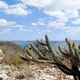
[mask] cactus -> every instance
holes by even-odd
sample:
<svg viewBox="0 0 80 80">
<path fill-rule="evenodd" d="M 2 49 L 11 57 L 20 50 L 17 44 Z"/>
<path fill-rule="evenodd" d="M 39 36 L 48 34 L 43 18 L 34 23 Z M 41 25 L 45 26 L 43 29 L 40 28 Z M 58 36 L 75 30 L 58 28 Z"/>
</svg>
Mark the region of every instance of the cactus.
<svg viewBox="0 0 80 80">
<path fill-rule="evenodd" d="M 55 52 L 55 50 L 54 52 L 51 46 L 47 35 L 45 35 L 45 40 L 44 42 L 41 38 L 41 41 L 37 40 L 38 43 L 42 50 L 41 50 L 33 45 L 32 43 L 30 46 L 30 48 L 27 48 L 26 51 L 32 58 L 34 61 L 45 63 L 55 64 L 60 70 L 68 75 L 72 75 L 74 78 L 74 80 L 80 80 L 80 73 L 79 69 L 80 63 L 80 44 L 77 48 L 75 44 L 75 43 L 70 42 L 67 38 L 65 40 L 68 46 L 68 49 L 66 49 L 62 47 L 59 45 L 58 47 L 58 51 Z M 69 63 L 68 65 L 65 65 L 63 61 L 63 59 L 67 59 Z M 38 57 L 37 57 L 32 54 L 37 54 Z M 48 59 L 45 55 L 48 55 L 49 57 Z M 26 60 L 25 58 L 24 60 Z"/>
</svg>

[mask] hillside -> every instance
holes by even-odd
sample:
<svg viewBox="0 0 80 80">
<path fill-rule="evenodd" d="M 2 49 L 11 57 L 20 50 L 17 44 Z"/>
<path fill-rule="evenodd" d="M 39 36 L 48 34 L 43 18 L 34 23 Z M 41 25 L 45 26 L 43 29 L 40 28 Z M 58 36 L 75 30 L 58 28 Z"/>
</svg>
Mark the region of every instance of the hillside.
<svg viewBox="0 0 80 80">
<path fill-rule="evenodd" d="M 4 52 L 2 53 L 8 54 L 19 53 L 23 53 L 23 52 L 22 48 L 18 45 L 14 43 L 10 42 L 0 42 L 0 49 Z"/>
</svg>

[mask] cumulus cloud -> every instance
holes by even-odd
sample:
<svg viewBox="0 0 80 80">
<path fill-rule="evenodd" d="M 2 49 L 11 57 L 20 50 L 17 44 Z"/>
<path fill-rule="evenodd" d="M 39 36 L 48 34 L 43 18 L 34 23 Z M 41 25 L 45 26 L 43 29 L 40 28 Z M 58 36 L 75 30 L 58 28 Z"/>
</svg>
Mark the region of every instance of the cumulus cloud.
<svg viewBox="0 0 80 80">
<path fill-rule="evenodd" d="M 59 10 L 71 10 L 80 9 L 80 0 L 55 0 L 54 3 L 53 3 L 47 8 L 50 10 L 56 10 L 54 9 Z M 58 3 L 59 3 L 59 4 L 58 5 Z"/>
<path fill-rule="evenodd" d="M 6 28 L 2 30 L 1 29 L 0 34 L 11 34 L 12 29 L 10 28 Z"/>
<path fill-rule="evenodd" d="M 79 16 L 79 11 L 77 10 L 66 10 L 64 13 L 66 14 L 64 15 L 70 19 L 73 18 L 78 18 Z"/>
<path fill-rule="evenodd" d="M 13 26 L 15 27 L 13 28 L 24 28 L 24 26 L 19 24 L 17 24 Z"/>
<path fill-rule="evenodd" d="M 2 28 L 0 32 L 1 34 L 4 33 L 11 33 L 13 31 L 11 30 L 16 30 L 22 32 L 31 32 L 33 30 L 31 28 L 23 26 L 23 25 L 18 24 L 14 21 L 9 21 L 5 19 L 0 19 L 0 28 Z"/>
<path fill-rule="evenodd" d="M 9 28 L 23 28 L 24 26 L 16 23 L 15 21 L 11 21 L 4 19 L 0 19 L 0 27 Z"/>
<path fill-rule="evenodd" d="M 64 23 L 53 21 L 54 22 L 49 22 L 48 24 L 48 28 L 52 28 L 59 29 L 63 29 L 65 25 Z"/>
<path fill-rule="evenodd" d="M 31 6 L 38 7 L 39 8 L 43 8 L 49 10 L 67 10 L 70 9 L 68 10 L 80 9 L 80 0 L 42 0 L 44 1 L 40 0 L 20 0 L 25 4 Z"/>
<path fill-rule="evenodd" d="M 72 36 L 77 35 L 74 37 L 78 38 L 78 36 L 80 33 L 80 27 L 70 27 L 70 28 L 66 30 L 67 34 L 71 35 Z"/>
<path fill-rule="evenodd" d="M 20 31 L 27 32 L 31 32 L 33 30 L 31 29 L 21 28 L 17 29 Z"/>
<path fill-rule="evenodd" d="M 56 18 L 54 24 L 54 26 L 58 26 L 56 27 L 61 26 L 62 26 L 67 23 L 70 19 L 75 19 L 79 17 L 79 13 L 78 9 L 80 9 L 80 1 L 78 0 L 74 1 L 76 0 L 42 0 L 44 1 L 38 0 L 26 0 L 28 1 L 24 0 L 21 0 L 23 3 L 24 4 L 31 6 L 32 6 L 43 9 L 44 13 L 47 15 L 52 16 L 50 17 L 55 17 Z M 35 22 L 31 24 L 34 26 L 39 25 L 37 21 L 35 24 Z M 52 23 L 49 24 L 52 28 L 52 25 L 50 24 L 53 24 L 53 20 Z"/>
<path fill-rule="evenodd" d="M 45 10 L 44 13 L 50 16 L 53 16 L 60 17 L 64 16 L 64 12 L 63 12 L 59 10 L 55 11 L 51 11 Z"/>
<path fill-rule="evenodd" d="M 4 34 L 5 33 L 8 33 L 13 29 L 9 28 L 5 28 L 7 29 L 3 29 Z"/>
<path fill-rule="evenodd" d="M 51 11 L 45 10 L 44 13 L 52 17 L 55 17 L 56 19 L 48 23 L 48 28 L 55 28 L 59 29 L 57 28 L 62 29 L 67 29 L 68 28 L 69 30 L 69 27 L 67 27 L 67 23 L 69 20 L 69 23 L 71 19 L 75 21 L 72 21 L 72 24 L 79 24 L 80 22 L 79 15 L 79 11 L 75 10 L 71 10 L 61 11 L 62 10 L 55 11 Z"/>
<path fill-rule="evenodd" d="M 36 26 L 38 25 L 43 26 L 47 24 L 45 22 L 44 19 L 38 19 L 38 20 L 34 22 L 33 21 L 31 25 Z"/>
<path fill-rule="evenodd" d="M 17 23 L 16 22 L 12 21 L 9 21 L 5 19 L 0 19 L 0 26 L 11 27 L 9 26 L 13 26 Z"/>
<path fill-rule="evenodd" d="M 53 21 L 49 23 L 46 24 L 48 24 L 48 28 L 49 27 L 52 28 L 50 27 L 55 28 L 53 27 L 58 28 L 63 28 L 66 24 L 70 19 L 74 19 L 79 18 L 79 11 L 78 11 L 80 8 L 80 0 L 42 0 L 44 1 L 38 0 L 21 0 L 23 4 L 24 4 L 28 6 L 32 6 L 37 8 L 41 8 L 45 14 L 51 16 L 51 17 L 55 17 L 56 18 L 55 21 Z M 37 21 L 36 24 L 34 21 L 32 24 L 33 26 L 40 25 Z"/>
<path fill-rule="evenodd" d="M 49 11 L 45 10 L 44 13 L 50 16 L 57 18 L 58 21 L 61 22 L 67 22 L 68 20 L 68 18 L 65 14 L 65 12 L 58 10 L 60 11 Z"/>
<path fill-rule="evenodd" d="M 8 3 L 7 5 L 4 1 L 0 1 L 0 9 L 7 9 L 8 7 Z"/>
<path fill-rule="evenodd" d="M 24 4 L 36 7 L 41 8 L 45 8 L 49 5 L 50 5 L 55 1 L 53 0 L 42 0 L 44 1 L 40 0 L 21 0 Z"/>
<path fill-rule="evenodd" d="M 22 15 L 27 15 L 31 13 L 31 11 L 29 10 L 27 10 L 26 6 L 25 8 L 23 4 L 16 4 L 9 6 L 9 8 L 4 11 L 9 14 Z"/>
<path fill-rule="evenodd" d="M 26 29 L 23 25 L 18 24 L 14 21 L 9 21 L 5 19 L 0 19 L 0 28 L 3 28 L 0 30 L 0 34 L 6 34 L 4 33 L 11 34 L 12 34 L 13 29 L 15 31 L 16 30 L 22 32 L 31 32 L 33 30 L 27 27 Z"/>
<path fill-rule="evenodd" d="M 15 3 L 17 4 L 10 5 L 3 1 L 0 1 L 0 10 L 6 13 L 7 14 L 19 15 L 22 16 L 27 15 L 31 13 L 31 11 L 27 9 L 27 8 L 24 4 L 20 3 Z"/>
<path fill-rule="evenodd" d="M 67 21 L 67 17 L 69 19 L 74 18 L 78 18 L 79 16 L 79 11 L 77 10 L 69 10 L 63 11 L 59 10 L 55 11 L 51 11 L 45 10 L 44 13 L 50 16 L 61 18 L 63 18 L 63 20 L 66 19 Z"/>
<path fill-rule="evenodd" d="M 79 25 L 80 23 L 80 18 L 78 18 L 74 20 L 73 19 L 72 24 L 77 25 Z"/>
</svg>

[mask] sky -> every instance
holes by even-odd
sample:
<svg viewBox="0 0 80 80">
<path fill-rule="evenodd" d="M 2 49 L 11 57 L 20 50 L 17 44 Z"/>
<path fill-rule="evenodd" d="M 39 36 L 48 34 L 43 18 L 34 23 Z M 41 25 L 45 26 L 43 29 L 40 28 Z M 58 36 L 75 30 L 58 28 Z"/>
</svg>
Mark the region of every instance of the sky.
<svg viewBox="0 0 80 80">
<path fill-rule="evenodd" d="M 71 39 L 72 40 L 80 40 L 80 0 L 0 0 L 0 40 L 7 40 L 11 41 L 16 40 L 21 40 L 25 41 L 32 40 L 30 41 L 34 40 L 44 38 L 45 34 L 47 34 L 48 35 L 50 40 L 55 40 L 53 41 L 59 40 L 63 40 L 67 37 Z"/>
</svg>

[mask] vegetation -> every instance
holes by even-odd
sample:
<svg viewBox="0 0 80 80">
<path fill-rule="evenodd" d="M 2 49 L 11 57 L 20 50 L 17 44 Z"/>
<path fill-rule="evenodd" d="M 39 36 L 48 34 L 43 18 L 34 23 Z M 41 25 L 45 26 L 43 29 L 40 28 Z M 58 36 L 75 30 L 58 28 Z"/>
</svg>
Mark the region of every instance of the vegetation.
<svg viewBox="0 0 80 80">
<path fill-rule="evenodd" d="M 25 51 L 28 57 L 28 58 L 21 55 L 20 56 L 21 59 L 26 61 L 31 58 L 35 61 L 43 63 L 46 63 L 55 64 L 60 70 L 68 75 L 72 75 L 74 78 L 74 80 L 80 80 L 80 73 L 79 69 L 80 65 L 80 46 L 76 46 L 75 43 L 69 42 L 71 41 L 66 38 L 65 40 L 68 46 L 68 49 L 66 49 L 62 47 L 59 45 L 58 47 L 58 51 L 55 52 L 55 50 L 54 52 L 51 46 L 47 35 L 45 35 L 45 40 L 44 42 L 41 38 L 41 41 L 39 41 L 37 40 L 39 46 L 35 47 L 35 45 L 31 44 L 29 47 L 25 48 Z M 66 65 L 64 61 L 65 61 L 65 58 L 68 64 Z"/>
<path fill-rule="evenodd" d="M 4 56 L 3 59 L 3 63 L 7 64 L 8 65 L 12 65 L 12 64 L 17 66 L 18 67 L 22 62 L 22 61 L 17 53 L 15 53 L 13 54 L 8 57 Z"/>
<path fill-rule="evenodd" d="M 17 45 L 17 44 L 10 42 L 0 42 L 0 49 L 2 50 L 3 56 L 2 54 L 3 59 L 2 62 L 6 64 L 11 65 L 13 64 L 18 66 L 18 65 L 22 63 L 22 61 L 19 56 L 19 54 L 23 54 L 24 53 L 20 46 Z"/>
</svg>

